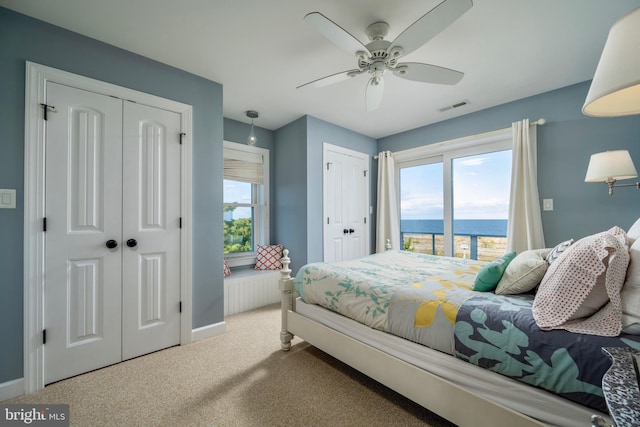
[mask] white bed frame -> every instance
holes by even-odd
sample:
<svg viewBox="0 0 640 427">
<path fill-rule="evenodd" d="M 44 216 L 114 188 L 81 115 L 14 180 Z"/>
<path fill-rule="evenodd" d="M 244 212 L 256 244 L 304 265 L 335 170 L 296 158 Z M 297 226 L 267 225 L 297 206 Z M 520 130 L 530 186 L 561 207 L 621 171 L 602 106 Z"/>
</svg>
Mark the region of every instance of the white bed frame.
<svg viewBox="0 0 640 427">
<path fill-rule="evenodd" d="M 282 328 L 280 334 L 282 350 L 287 351 L 291 348 L 291 340 L 296 336 L 386 386 L 444 418 L 460 426 L 514 427 L 545 426 L 546 424 L 484 397 L 479 396 L 448 380 L 411 364 L 297 313 L 295 307 L 295 299 L 294 280 L 291 276 L 289 252 L 286 248 L 283 252 L 281 276 L 279 287 L 282 294 Z"/>
</svg>

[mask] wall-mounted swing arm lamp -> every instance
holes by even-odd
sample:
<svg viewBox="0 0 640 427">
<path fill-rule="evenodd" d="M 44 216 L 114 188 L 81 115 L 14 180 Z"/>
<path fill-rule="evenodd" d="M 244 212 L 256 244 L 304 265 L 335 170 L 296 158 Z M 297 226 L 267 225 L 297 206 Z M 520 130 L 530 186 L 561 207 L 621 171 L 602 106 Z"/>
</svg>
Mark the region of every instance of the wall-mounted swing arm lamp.
<svg viewBox="0 0 640 427">
<path fill-rule="evenodd" d="M 591 155 L 590 160 L 585 178 L 585 182 L 605 182 L 608 186 L 608 193 L 612 196 L 614 187 L 623 187 L 634 186 L 640 190 L 640 183 L 638 182 L 631 184 L 616 184 L 617 180 L 636 178 L 638 175 L 632 160 L 627 150 L 616 150 L 598 153 Z"/>
<path fill-rule="evenodd" d="M 259 117 L 259 113 L 257 111 L 249 110 L 247 111 L 246 112 L 246 116 L 250 118 L 251 118 L 251 126 L 249 135 L 247 139 L 247 144 L 251 146 L 255 146 L 257 139 L 254 129 L 254 119 Z"/>
</svg>

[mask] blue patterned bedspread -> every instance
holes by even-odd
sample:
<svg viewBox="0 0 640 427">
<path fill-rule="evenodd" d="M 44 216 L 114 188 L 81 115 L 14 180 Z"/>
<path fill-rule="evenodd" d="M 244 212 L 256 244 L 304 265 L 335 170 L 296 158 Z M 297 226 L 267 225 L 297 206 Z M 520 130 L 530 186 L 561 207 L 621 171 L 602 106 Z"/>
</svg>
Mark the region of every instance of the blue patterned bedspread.
<svg viewBox="0 0 640 427">
<path fill-rule="evenodd" d="M 449 354 L 495 372 L 554 393 L 581 404 L 606 413 L 607 409 L 601 387 L 602 377 L 611 364 L 610 359 L 602 353 L 601 347 L 632 347 L 640 350 L 640 336 L 624 335 L 617 337 L 604 337 L 572 333 L 562 330 L 542 331 L 536 324 L 531 312 L 533 295 L 504 296 L 471 291 L 475 275 L 485 263 L 476 261 L 411 253 L 402 251 L 390 251 L 355 260 L 337 263 L 312 263 L 301 268 L 296 277 L 296 291 L 306 302 L 320 305 L 374 328 L 388 332 Z"/>
<path fill-rule="evenodd" d="M 455 328 L 455 340 L 456 356 L 461 359 L 562 396 L 568 399 L 603 412 L 608 413 L 601 388 L 602 377 L 611 365 L 610 359 L 603 354 L 601 347 L 632 347 L 640 350 L 640 336 L 623 335 L 616 337 L 605 337 L 572 333 L 564 330 L 543 331 L 536 324 L 531 311 L 533 295 L 502 296 L 491 293 L 475 293 L 473 297 L 469 298 L 458 311 Z"/>
</svg>

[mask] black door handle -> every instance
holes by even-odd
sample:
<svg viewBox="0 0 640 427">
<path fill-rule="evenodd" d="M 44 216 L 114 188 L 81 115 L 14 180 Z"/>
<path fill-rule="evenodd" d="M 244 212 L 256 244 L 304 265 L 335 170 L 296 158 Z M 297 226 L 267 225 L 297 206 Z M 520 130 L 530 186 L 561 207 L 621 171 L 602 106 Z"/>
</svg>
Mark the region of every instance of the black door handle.
<svg viewBox="0 0 640 427">
<path fill-rule="evenodd" d="M 345 228 L 344 230 L 343 228 L 343 234 L 348 234 L 349 232 L 349 230 Z"/>
<path fill-rule="evenodd" d="M 113 240 L 108 240 L 106 243 L 106 247 L 110 249 L 112 249 L 116 248 L 118 244 L 117 241 Z"/>
<path fill-rule="evenodd" d="M 137 245 L 137 241 L 134 239 L 128 239 L 126 243 L 127 246 L 131 248 L 136 247 Z"/>
<path fill-rule="evenodd" d="M 349 231 L 349 234 L 351 234 L 355 232 L 355 230 L 350 228 L 348 231 Z"/>
</svg>

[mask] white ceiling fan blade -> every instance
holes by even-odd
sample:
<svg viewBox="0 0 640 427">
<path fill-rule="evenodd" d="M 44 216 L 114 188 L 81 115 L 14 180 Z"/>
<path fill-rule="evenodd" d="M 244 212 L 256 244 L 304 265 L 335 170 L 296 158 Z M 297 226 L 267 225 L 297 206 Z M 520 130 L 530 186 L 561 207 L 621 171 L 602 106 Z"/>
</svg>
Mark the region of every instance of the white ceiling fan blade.
<svg viewBox="0 0 640 427">
<path fill-rule="evenodd" d="M 355 76 L 362 73 L 363 71 L 356 69 L 350 70 L 341 72 L 318 79 L 304 84 L 297 87 L 297 89 L 302 89 L 317 88 L 326 86 L 340 82 L 346 80 Z"/>
<path fill-rule="evenodd" d="M 369 80 L 367 85 L 365 97 L 366 99 L 366 107 L 367 111 L 371 111 L 376 110 L 380 106 L 382 98 L 384 91 L 384 79 L 381 77 L 374 77 Z"/>
<path fill-rule="evenodd" d="M 313 12 L 306 15 L 304 19 L 316 28 L 323 35 L 337 46 L 341 48 L 348 53 L 354 55 L 359 51 L 368 52 L 366 46 L 364 45 L 352 35 L 319 12 Z"/>
<path fill-rule="evenodd" d="M 472 0 L 445 0 L 415 22 L 398 36 L 391 44 L 387 50 L 390 55 L 396 47 L 394 56 L 398 58 L 407 54 L 419 48 L 446 28 L 473 6 Z M 397 50 L 398 46 L 402 50 Z"/>
<path fill-rule="evenodd" d="M 421 82 L 438 84 L 455 85 L 463 78 L 464 73 L 446 68 L 422 63 L 399 63 L 392 72 L 397 76 L 406 79 Z"/>
</svg>

